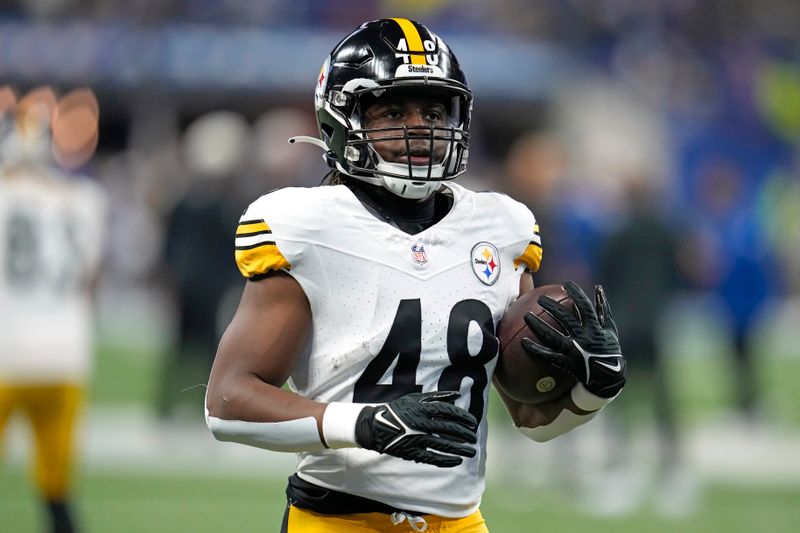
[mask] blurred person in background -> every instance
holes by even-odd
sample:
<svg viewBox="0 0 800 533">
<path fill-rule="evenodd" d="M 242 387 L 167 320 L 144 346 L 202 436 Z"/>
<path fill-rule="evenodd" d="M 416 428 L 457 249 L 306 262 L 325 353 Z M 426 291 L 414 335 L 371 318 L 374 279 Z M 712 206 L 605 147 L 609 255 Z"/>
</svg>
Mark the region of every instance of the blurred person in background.
<svg viewBox="0 0 800 533">
<path fill-rule="evenodd" d="M 97 105 L 90 91 L 75 91 L 58 100 L 50 88 L 41 88 L 20 99 L 14 113 L 6 113 L 6 135 L 0 148 L 0 293 L 0 423 L 0 434 L 15 411 L 27 418 L 33 434 L 33 466 L 36 489 L 49 514 L 50 531 L 64 533 L 76 531 L 71 504 L 71 480 L 73 468 L 75 431 L 84 405 L 92 354 L 93 293 L 102 256 L 106 217 L 105 194 L 97 184 L 83 176 L 63 170 L 53 160 L 54 154 L 63 167 L 79 166 L 89 158 L 97 141 Z"/>
<path fill-rule="evenodd" d="M 532 272 L 538 270 L 542 249 L 535 218 L 527 207 L 499 193 L 475 193 L 451 181 L 466 170 L 472 95 L 452 50 L 423 24 L 400 18 L 366 22 L 335 47 L 318 74 L 315 100 L 320 138 L 294 138 L 323 148 L 330 169 L 328 185 L 310 188 L 290 187 L 262 196 L 247 208 L 236 232 L 236 261 L 247 282 L 237 313 L 222 338 L 208 383 L 205 420 L 216 438 L 277 451 L 298 452 L 298 470 L 289 480 L 288 501 L 282 531 L 443 531 L 479 533 L 487 531 L 479 506 L 484 486 L 489 388 L 497 358 L 496 323 L 518 295 L 533 289 Z M 563 322 L 567 337 L 532 318 L 529 324 L 544 344 L 522 343 L 533 357 L 545 357 L 569 368 L 578 381 L 571 393 L 548 404 L 522 404 L 500 394 L 519 432 L 538 442 L 549 440 L 591 420 L 625 385 L 625 364 L 601 288 L 592 301 L 576 284 L 564 285 L 587 319 L 580 323 L 551 298 L 539 302 Z"/>
<path fill-rule="evenodd" d="M 709 291 L 715 296 L 721 311 L 721 317 L 730 330 L 733 374 L 733 395 L 736 409 L 743 422 L 750 423 L 757 421 L 762 409 L 759 388 L 759 366 L 755 334 L 771 297 L 778 291 L 782 282 L 771 245 L 767 238 L 753 198 L 747 193 L 749 186 L 745 171 L 734 158 L 718 154 L 706 156 L 698 163 L 696 184 L 697 190 L 695 211 L 692 216 L 696 240 L 704 244 L 695 247 L 699 253 L 697 261 L 701 268 L 695 270 L 698 287 Z"/>
<path fill-rule="evenodd" d="M 665 315 L 679 287 L 679 230 L 667 216 L 662 194 L 652 178 L 640 173 L 622 177 L 624 204 L 621 220 L 604 238 L 599 246 L 598 276 L 614 303 L 615 319 L 631 355 L 629 370 L 635 383 L 610 410 L 613 430 L 609 435 L 614 444 L 610 448 L 610 467 L 617 469 L 623 468 L 631 453 L 632 425 L 644 403 L 651 406 L 657 433 L 658 453 L 658 483 L 665 483 L 656 496 L 655 504 L 665 511 L 684 512 L 694 503 L 694 494 L 685 483 L 679 487 L 675 483 L 681 481 L 683 461 L 674 401 L 659 335 Z"/>
<path fill-rule="evenodd" d="M 160 394 L 158 400 L 158 415 L 168 418 L 179 403 L 177 395 L 190 386 L 203 382 L 211 367 L 212 357 L 221 336 L 221 331 L 232 315 L 232 309 L 223 305 L 229 292 L 235 291 L 234 300 L 241 291 L 241 279 L 230 257 L 230 240 L 236 229 L 236 220 L 246 205 L 239 201 L 235 178 L 249 154 L 249 126 L 242 115 L 228 111 L 214 111 L 198 117 L 187 128 L 182 141 L 182 154 L 190 179 L 187 189 L 171 210 L 167 218 L 164 262 L 177 309 L 177 336 L 175 348 L 168 351 L 162 374 Z"/>
</svg>

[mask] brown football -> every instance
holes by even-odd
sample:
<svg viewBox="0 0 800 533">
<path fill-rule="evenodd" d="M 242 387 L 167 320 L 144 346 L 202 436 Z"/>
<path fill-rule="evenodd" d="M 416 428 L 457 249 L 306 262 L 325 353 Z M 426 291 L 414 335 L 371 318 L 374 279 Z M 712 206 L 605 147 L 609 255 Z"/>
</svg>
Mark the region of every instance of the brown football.
<svg viewBox="0 0 800 533">
<path fill-rule="evenodd" d="M 540 296 L 547 295 L 566 307 L 577 316 L 574 304 L 561 285 L 541 285 L 523 295 L 507 309 L 498 326 L 497 334 L 500 344 L 500 354 L 495 372 L 496 384 L 506 395 L 520 402 L 537 404 L 554 400 L 568 393 L 576 382 L 574 377 L 542 360 L 535 360 L 526 352 L 521 343 L 522 339 L 526 337 L 538 342 L 536 335 L 527 326 L 523 318 L 529 310 L 560 331 L 564 332 L 563 328 L 536 302 Z"/>
</svg>

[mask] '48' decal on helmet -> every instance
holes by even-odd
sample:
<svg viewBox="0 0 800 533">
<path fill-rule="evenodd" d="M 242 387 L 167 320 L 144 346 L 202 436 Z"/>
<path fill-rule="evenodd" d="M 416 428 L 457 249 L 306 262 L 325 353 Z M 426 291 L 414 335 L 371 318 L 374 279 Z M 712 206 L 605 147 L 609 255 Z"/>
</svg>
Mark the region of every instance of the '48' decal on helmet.
<svg viewBox="0 0 800 533">
<path fill-rule="evenodd" d="M 424 40 L 422 43 L 425 51 L 432 52 L 436 52 L 436 45 L 434 41 L 430 40 Z M 424 57 L 428 65 L 437 65 L 439 60 L 438 55 L 434 54 L 425 54 Z M 401 38 L 397 45 L 397 50 L 400 52 L 408 52 L 409 50 L 406 38 Z M 396 53 L 396 57 L 402 59 L 404 63 L 411 63 L 411 54 Z M 411 51 L 417 51 L 416 49 Z M 423 50 L 417 50 L 420 52 Z"/>
</svg>

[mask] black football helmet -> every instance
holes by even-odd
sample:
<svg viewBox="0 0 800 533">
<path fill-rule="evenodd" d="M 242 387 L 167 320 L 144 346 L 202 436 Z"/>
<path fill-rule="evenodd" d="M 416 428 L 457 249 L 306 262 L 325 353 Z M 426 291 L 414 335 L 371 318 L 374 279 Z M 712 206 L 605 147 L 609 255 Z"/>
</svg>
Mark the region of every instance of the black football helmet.
<svg viewBox="0 0 800 533">
<path fill-rule="evenodd" d="M 443 181 L 455 178 L 465 171 L 468 157 L 469 129 L 472 106 L 472 96 L 456 57 L 444 41 L 420 23 L 400 18 L 367 22 L 342 40 L 333 50 L 322 66 L 315 91 L 315 108 L 321 138 L 327 152 L 326 158 L 330 166 L 345 175 L 384 187 L 401 196 L 409 198 L 424 198 L 436 190 Z M 365 129 L 362 119 L 365 108 L 383 95 L 403 91 L 442 102 L 447 110 L 447 123 L 443 126 L 411 126 Z M 418 144 L 421 138 L 430 143 L 429 153 L 434 154 L 434 142 L 440 147 L 438 161 L 432 154 L 427 165 L 412 165 L 410 157 L 408 163 L 386 162 L 373 147 L 376 142 L 404 140 L 407 147 L 411 138 Z M 370 138 L 375 133 L 380 133 L 380 139 Z"/>
</svg>

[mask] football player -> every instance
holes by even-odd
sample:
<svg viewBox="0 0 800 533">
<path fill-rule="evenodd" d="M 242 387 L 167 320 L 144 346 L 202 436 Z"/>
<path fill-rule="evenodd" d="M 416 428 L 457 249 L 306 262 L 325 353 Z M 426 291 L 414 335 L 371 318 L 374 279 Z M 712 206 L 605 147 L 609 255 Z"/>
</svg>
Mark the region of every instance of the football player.
<svg viewBox="0 0 800 533">
<path fill-rule="evenodd" d="M 217 439 L 299 454 L 297 472 L 290 477 L 283 531 L 434 531 L 473 532 L 488 531 L 479 510 L 486 462 L 487 400 L 498 352 L 495 328 L 506 308 L 533 285 L 530 273 L 539 267 L 542 246 L 534 217 L 526 207 L 502 194 L 472 192 L 452 181 L 467 169 L 472 96 L 455 55 L 442 39 L 417 22 L 399 18 L 366 22 L 335 47 L 318 74 L 315 101 L 321 139 L 295 138 L 322 146 L 331 171 L 327 185 L 310 188 L 284 188 L 261 197 L 246 210 L 237 229 L 235 258 L 247 282 L 239 308 L 221 341 L 209 382 L 206 401 L 206 422 Z M 567 337 L 532 319 L 530 325 L 545 344 L 525 343 L 533 356 L 544 357 L 573 372 L 580 381 L 571 394 L 550 405 L 527 405 L 504 399 L 516 425 L 534 440 L 547 440 L 588 420 L 622 389 L 625 363 L 601 292 L 595 305 L 575 284 L 565 285 L 582 312 L 582 321 L 571 318 L 552 300 L 542 302 L 566 325 Z"/>
<path fill-rule="evenodd" d="M 51 162 L 49 119 L 52 112 L 47 98 L 29 95 L 19 103 L 16 113 L 9 113 L 9 133 L 0 146 L 0 335 L 0 436 L 13 412 L 21 413 L 29 422 L 34 441 L 35 485 L 49 512 L 51 531 L 61 533 L 74 532 L 76 528 L 70 509 L 70 476 L 73 466 L 74 433 L 84 400 L 91 350 L 91 291 L 102 253 L 106 201 L 102 191 L 95 183 L 63 173 Z M 55 96 L 45 90 L 40 96 Z"/>
</svg>

